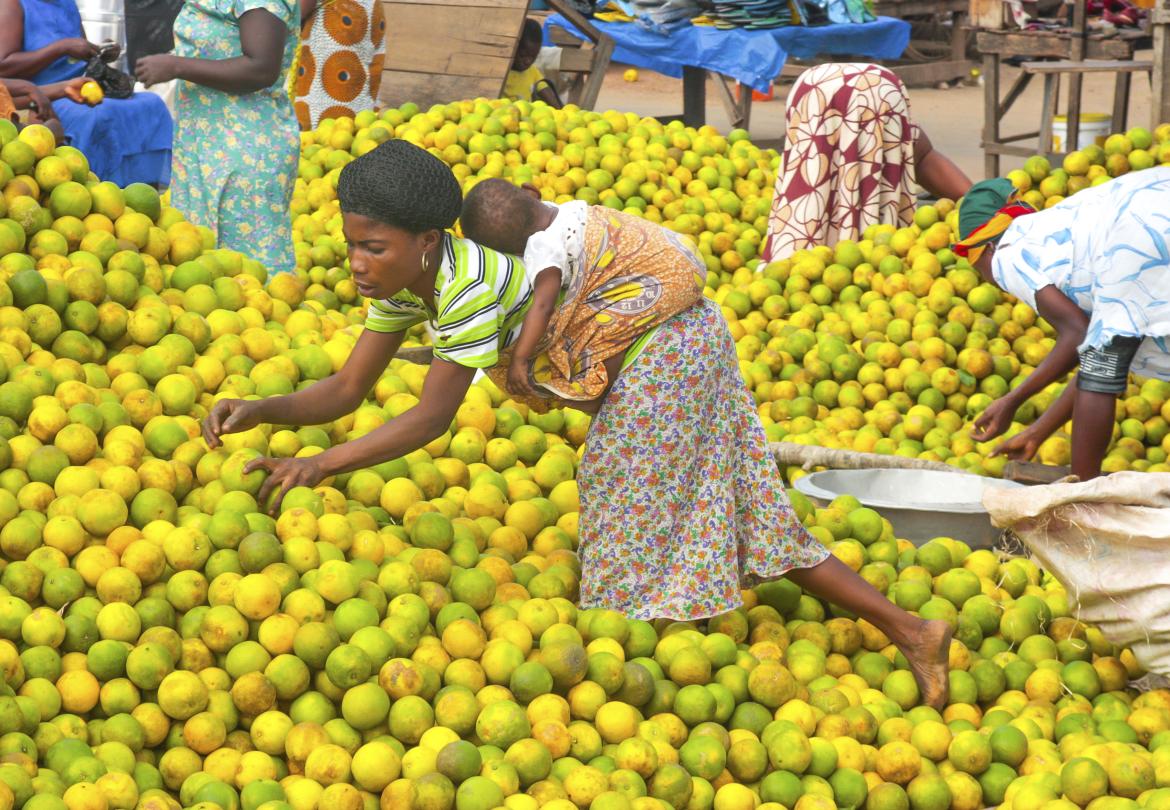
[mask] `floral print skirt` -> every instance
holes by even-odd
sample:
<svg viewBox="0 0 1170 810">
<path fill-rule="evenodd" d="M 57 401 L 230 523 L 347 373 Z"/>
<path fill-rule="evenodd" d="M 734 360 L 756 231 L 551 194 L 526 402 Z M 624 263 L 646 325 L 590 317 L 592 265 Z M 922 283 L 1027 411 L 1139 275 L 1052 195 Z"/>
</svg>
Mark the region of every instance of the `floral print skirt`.
<svg viewBox="0 0 1170 810">
<path fill-rule="evenodd" d="M 742 606 L 741 589 L 823 562 L 829 552 L 805 531 L 786 496 L 779 470 L 767 451 L 765 434 L 739 372 L 734 344 L 718 305 L 705 298 L 700 303 L 664 323 L 632 365 L 620 374 L 592 426 L 578 475 L 581 504 L 579 531 L 582 564 L 581 607 L 606 607 L 633 618 L 687 620 L 707 618 Z"/>
</svg>

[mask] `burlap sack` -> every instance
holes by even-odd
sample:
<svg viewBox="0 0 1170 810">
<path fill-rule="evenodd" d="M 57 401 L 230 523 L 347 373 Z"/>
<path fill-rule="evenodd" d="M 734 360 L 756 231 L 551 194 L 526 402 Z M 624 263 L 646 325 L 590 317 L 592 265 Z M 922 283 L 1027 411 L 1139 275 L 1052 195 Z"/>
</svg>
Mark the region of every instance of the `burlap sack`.
<svg viewBox="0 0 1170 810">
<path fill-rule="evenodd" d="M 1042 565 L 1066 587 L 1083 621 L 1097 625 L 1112 643 L 1130 647 L 1148 672 L 1170 679 L 1170 474 L 1124 472 L 1087 481 L 1017 489 L 987 488 L 982 500 L 995 526 L 1013 531 Z"/>
</svg>

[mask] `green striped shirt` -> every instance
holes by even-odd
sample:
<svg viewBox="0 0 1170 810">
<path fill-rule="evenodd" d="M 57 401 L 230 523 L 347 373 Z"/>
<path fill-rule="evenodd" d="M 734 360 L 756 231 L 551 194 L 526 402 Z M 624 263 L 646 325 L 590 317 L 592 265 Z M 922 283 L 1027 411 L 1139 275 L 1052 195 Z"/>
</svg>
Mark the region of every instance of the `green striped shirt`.
<svg viewBox="0 0 1170 810">
<path fill-rule="evenodd" d="M 434 331 L 434 356 L 466 367 L 486 368 L 496 365 L 499 353 L 518 337 L 523 318 L 532 300 L 532 288 L 522 263 L 518 258 L 490 250 L 474 242 L 446 235 L 442 262 L 437 274 L 434 297 L 436 311 L 432 312 L 430 304 L 407 290 L 403 290 L 391 298 L 370 302 L 365 327 L 377 332 L 400 332 L 425 321 L 430 321 Z"/>
</svg>

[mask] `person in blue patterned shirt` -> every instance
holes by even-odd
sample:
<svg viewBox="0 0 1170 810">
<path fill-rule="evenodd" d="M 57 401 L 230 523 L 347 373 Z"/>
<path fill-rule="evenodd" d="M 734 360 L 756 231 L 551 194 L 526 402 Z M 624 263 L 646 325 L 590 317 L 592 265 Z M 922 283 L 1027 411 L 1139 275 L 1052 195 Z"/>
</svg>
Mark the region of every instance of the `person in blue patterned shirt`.
<svg viewBox="0 0 1170 810">
<path fill-rule="evenodd" d="M 1170 380 L 1170 174 L 1170 167 L 1158 167 L 1129 174 L 1084 190 L 1050 208 L 1038 212 L 1012 198 L 1011 184 L 1001 179 L 975 184 L 959 207 L 960 231 L 965 238 L 957 246 L 986 279 L 1034 309 L 1057 331 L 1055 347 L 1021 384 L 991 405 L 977 418 L 975 440 L 988 442 L 1009 430 L 1015 413 L 1026 400 L 1075 369 L 1079 370 L 1060 398 L 1028 428 L 1004 442 L 995 452 L 1017 459 L 1031 458 L 1045 439 L 1072 419 L 1072 472 L 1083 480 L 1097 476 L 1112 438 L 1117 398 L 1126 393 L 1129 374 Z"/>
</svg>

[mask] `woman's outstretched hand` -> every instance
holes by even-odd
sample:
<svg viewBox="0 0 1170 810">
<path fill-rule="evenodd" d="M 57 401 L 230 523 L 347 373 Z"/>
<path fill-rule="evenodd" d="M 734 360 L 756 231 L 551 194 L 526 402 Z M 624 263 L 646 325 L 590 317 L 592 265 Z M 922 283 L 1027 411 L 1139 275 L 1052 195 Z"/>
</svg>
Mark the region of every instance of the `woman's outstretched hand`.
<svg viewBox="0 0 1170 810">
<path fill-rule="evenodd" d="M 531 385 L 528 372 L 531 362 L 528 358 L 513 357 L 508 370 L 508 392 L 534 398 L 540 398 L 540 394 Z"/>
<path fill-rule="evenodd" d="M 277 458 L 263 457 L 254 459 L 246 464 L 244 468 L 245 475 L 261 469 L 269 473 L 258 491 L 257 502 L 263 505 L 275 493 L 268 510 L 272 516 L 279 514 L 280 506 L 284 496 L 293 488 L 298 486 L 315 487 L 325 476 L 315 456 L 295 458 Z"/>
<path fill-rule="evenodd" d="M 979 415 L 974 424 L 975 430 L 971 437 L 976 441 L 981 442 L 989 441 L 1005 433 L 1010 427 L 1017 408 L 1013 400 L 1009 397 L 1001 397 L 993 402 Z"/>
<path fill-rule="evenodd" d="M 61 40 L 58 46 L 62 54 L 76 60 L 87 61 L 98 54 L 100 50 L 99 46 L 89 41 L 83 37 L 74 37 Z"/>
<path fill-rule="evenodd" d="M 993 451 L 991 455 L 996 456 L 1002 455 L 1014 461 L 1027 461 L 1035 457 L 1041 445 L 1046 437 L 1031 427 L 1001 442 Z"/>
<path fill-rule="evenodd" d="M 177 77 L 176 61 L 172 54 L 158 54 L 141 57 L 135 62 L 135 75 L 138 80 L 148 87 L 167 82 Z"/>
<path fill-rule="evenodd" d="M 223 399 L 216 403 L 202 425 L 202 434 L 209 448 L 213 450 L 221 446 L 223 435 L 249 430 L 263 423 L 259 400 Z"/>
</svg>

